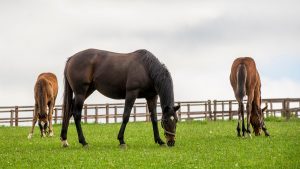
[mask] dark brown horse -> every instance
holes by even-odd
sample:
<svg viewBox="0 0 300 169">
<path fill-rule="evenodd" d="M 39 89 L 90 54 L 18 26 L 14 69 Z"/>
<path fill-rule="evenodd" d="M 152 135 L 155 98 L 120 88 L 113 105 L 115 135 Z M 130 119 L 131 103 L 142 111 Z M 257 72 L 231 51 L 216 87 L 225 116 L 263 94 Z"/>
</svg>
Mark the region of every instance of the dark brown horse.
<svg viewBox="0 0 300 169">
<path fill-rule="evenodd" d="M 249 57 L 242 57 L 236 59 L 233 63 L 231 70 L 230 79 L 231 85 L 235 94 L 236 99 L 239 105 L 238 113 L 239 119 L 237 127 L 237 133 L 240 137 L 240 122 L 242 119 L 242 128 L 243 136 L 245 136 L 245 132 L 247 132 L 251 138 L 250 123 L 254 129 L 255 135 L 260 135 L 261 129 L 262 129 L 267 137 L 269 134 L 266 127 L 265 128 L 263 111 L 265 111 L 267 107 L 261 110 L 261 83 L 259 74 L 256 68 L 256 65 L 253 59 Z M 245 128 L 244 123 L 244 110 L 243 99 L 246 95 L 248 96 L 246 109 L 247 113 L 247 129 Z"/>
<path fill-rule="evenodd" d="M 176 112 L 180 106 L 174 106 L 173 81 L 170 74 L 166 67 L 152 54 L 145 50 L 140 50 L 126 54 L 122 54 L 94 49 L 89 49 L 80 52 L 69 58 L 66 64 L 64 72 L 65 82 L 63 108 L 63 121 L 61 133 L 61 138 L 63 146 L 68 146 L 67 137 L 67 132 L 70 118 L 73 114 L 78 135 L 79 142 L 84 146 L 87 145 L 80 123 L 83 104 L 86 98 L 90 96 L 95 90 L 110 98 L 117 99 L 125 99 L 125 105 L 122 124 L 118 136 L 121 147 L 125 145 L 124 136 L 125 129 L 130 117 L 131 110 L 136 98 L 145 98 L 150 112 L 154 135 L 154 141 L 160 145 L 165 144 L 160 138 L 157 123 L 157 115 L 156 108 L 158 96 L 160 97 L 161 107 L 163 112 L 162 119 L 162 126 L 164 129 L 168 145 L 173 146 L 175 142 L 175 137 L 177 118 Z"/>
<path fill-rule="evenodd" d="M 49 132 L 49 136 L 53 136 L 52 118 L 53 110 L 58 91 L 58 86 L 57 79 L 55 75 L 51 73 L 43 73 L 38 76 L 38 77 L 34 87 L 34 91 L 35 105 L 33 121 L 31 130 L 28 136 L 28 139 L 31 139 L 33 134 L 34 128 L 37 120 L 38 120 L 38 124 L 40 128 L 41 133 L 41 137 L 45 137 L 47 132 L 48 134 Z M 48 124 L 49 122 L 49 131 L 47 131 Z M 48 108 L 48 114 L 47 111 L 47 106 Z"/>
</svg>

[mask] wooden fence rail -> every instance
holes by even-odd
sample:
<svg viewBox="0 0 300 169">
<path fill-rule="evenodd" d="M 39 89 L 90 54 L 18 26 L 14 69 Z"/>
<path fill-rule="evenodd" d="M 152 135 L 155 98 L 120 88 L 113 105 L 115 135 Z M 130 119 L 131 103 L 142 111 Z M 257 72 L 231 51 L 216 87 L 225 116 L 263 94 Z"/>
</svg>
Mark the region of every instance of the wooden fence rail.
<svg viewBox="0 0 300 169">
<path fill-rule="evenodd" d="M 231 120 L 237 118 L 238 103 L 234 100 L 209 100 L 205 101 L 175 102 L 181 106 L 178 112 L 178 117 L 180 121 L 193 120 Z M 124 108 L 124 103 L 113 103 L 111 104 L 84 104 L 82 114 L 82 121 L 85 123 L 116 123 L 121 122 Z M 268 108 L 265 113 L 265 117 L 273 116 L 286 118 L 287 120 L 293 117 L 299 118 L 300 106 L 300 98 L 280 98 L 276 99 L 262 99 L 262 107 L 267 104 Z M 8 106 L 6 107 L 0 107 L 0 125 L 10 126 L 31 125 L 34 112 L 34 106 L 14 106 L 12 107 Z M 130 121 L 150 121 L 150 113 L 146 104 L 147 103 L 136 103 L 132 110 Z M 55 125 L 62 122 L 62 106 L 59 105 L 54 108 L 53 121 Z M 157 109 L 158 120 L 162 116 L 160 105 L 158 102 Z"/>
</svg>

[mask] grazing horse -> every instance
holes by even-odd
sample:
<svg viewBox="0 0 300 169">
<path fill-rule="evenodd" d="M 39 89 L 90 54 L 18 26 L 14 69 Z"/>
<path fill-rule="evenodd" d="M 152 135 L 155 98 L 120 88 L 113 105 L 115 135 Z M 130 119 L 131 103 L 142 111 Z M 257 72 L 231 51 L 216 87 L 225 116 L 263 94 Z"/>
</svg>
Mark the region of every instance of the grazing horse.
<svg viewBox="0 0 300 169">
<path fill-rule="evenodd" d="M 249 57 L 242 57 L 236 59 L 233 63 L 231 69 L 230 79 L 231 85 L 235 94 L 236 99 L 238 102 L 239 109 L 238 110 L 238 118 L 237 133 L 240 137 L 240 122 L 242 119 L 242 127 L 243 137 L 246 131 L 251 138 L 250 122 L 254 129 L 255 135 L 260 135 L 261 129 L 263 130 L 266 136 L 270 136 L 264 123 L 264 117 L 263 112 L 268 108 L 261 109 L 261 83 L 259 74 L 256 68 L 256 65 L 253 59 Z M 246 109 L 247 113 L 247 129 L 245 128 L 244 121 L 244 110 L 243 99 L 246 95 L 248 96 Z"/>
<path fill-rule="evenodd" d="M 165 65 L 160 63 L 158 59 L 153 54 L 146 50 L 138 50 L 134 52 L 125 54 L 116 53 L 94 49 L 87 49 L 76 54 L 70 57 L 67 61 L 64 72 L 65 84 L 63 106 L 63 120 L 61 132 L 61 140 L 64 147 L 68 147 L 67 136 L 67 132 L 70 118 L 73 114 L 79 141 L 83 146 L 87 145 L 80 123 L 83 104 L 85 100 L 96 90 L 109 98 L 118 99 L 125 99 L 125 106 L 123 114 L 122 123 L 117 137 L 121 146 L 125 146 L 124 135 L 126 126 L 129 120 L 130 114 L 136 98 L 145 98 L 150 112 L 154 136 L 154 141 L 160 145 L 166 144 L 160 138 L 158 129 L 156 108 L 158 96 L 160 97 L 162 112 L 162 118 L 161 122 L 167 142 L 167 146 L 174 146 L 175 142 L 176 124 L 178 120 L 176 112 L 180 106 L 174 106 L 174 101 L 173 84 L 171 76 Z"/>
<path fill-rule="evenodd" d="M 49 124 L 49 136 L 53 137 L 53 132 L 52 119 L 53 109 L 55 105 L 55 101 L 57 96 L 58 90 L 58 85 L 56 76 L 52 73 L 43 73 L 39 75 L 35 84 L 34 91 L 35 104 L 33 121 L 32 126 L 32 127 L 28 136 L 28 139 L 31 139 L 33 134 L 34 128 L 37 120 L 38 120 L 38 124 L 40 128 L 41 133 L 41 137 L 45 137 L 47 132 L 48 122 Z M 47 106 L 48 108 L 48 114 L 47 111 Z"/>
</svg>

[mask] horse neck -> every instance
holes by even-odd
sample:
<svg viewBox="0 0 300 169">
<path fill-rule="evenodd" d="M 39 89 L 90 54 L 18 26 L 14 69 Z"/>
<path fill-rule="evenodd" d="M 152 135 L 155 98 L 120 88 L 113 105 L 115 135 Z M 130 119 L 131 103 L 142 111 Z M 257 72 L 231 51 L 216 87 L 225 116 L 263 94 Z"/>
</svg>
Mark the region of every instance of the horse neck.
<svg viewBox="0 0 300 169">
<path fill-rule="evenodd" d="M 172 81 L 167 80 L 163 82 L 168 83 L 170 84 L 161 84 L 161 86 L 157 89 L 159 89 L 158 92 L 159 98 L 160 96 L 160 101 L 162 110 L 164 110 L 164 108 L 168 106 L 170 107 L 174 106 L 174 99 L 173 88 Z"/>
</svg>

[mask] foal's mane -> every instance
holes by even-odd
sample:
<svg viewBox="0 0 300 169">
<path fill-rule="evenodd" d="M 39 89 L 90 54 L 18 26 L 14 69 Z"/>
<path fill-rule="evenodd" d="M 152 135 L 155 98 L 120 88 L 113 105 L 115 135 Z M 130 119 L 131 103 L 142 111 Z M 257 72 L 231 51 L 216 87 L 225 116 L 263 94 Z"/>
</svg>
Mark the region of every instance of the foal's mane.
<svg viewBox="0 0 300 169">
<path fill-rule="evenodd" d="M 173 82 L 170 73 L 165 65 L 160 62 L 152 53 L 146 50 L 138 50 L 139 53 L 141 57 L 141 62 L 145 67 L 148 72 L 151 79 L 153 80 L 155 88 L 160 96 L 160 100 L 162 108 L 165 108 L 162 106 L 172 106 L 175 104 L 174 103 Z"/>
</svg>

